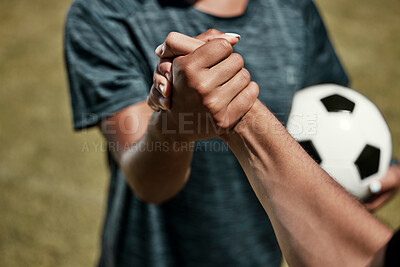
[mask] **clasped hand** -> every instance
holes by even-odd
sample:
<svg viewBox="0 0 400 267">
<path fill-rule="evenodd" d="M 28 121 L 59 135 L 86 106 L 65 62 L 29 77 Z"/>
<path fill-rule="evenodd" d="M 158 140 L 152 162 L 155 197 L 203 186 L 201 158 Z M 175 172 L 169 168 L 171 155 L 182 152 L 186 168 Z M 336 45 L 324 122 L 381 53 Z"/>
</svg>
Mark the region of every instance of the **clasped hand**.
<svg viewBox="0 0 400 267">
<path fill-rule="evenodd" d="M 148 104 L 156 111 L 161 110 L 168 127 L 165 131 L 176 135 L 177 139 L 190 141 L 206 139 L 222 135 L 228 131 L 250 110 L 257 98 L 259 90 L 258 85 L 251 81 L 249 72 L 244 68 L 243 58 L 238 54 L 233 52 L 232 46 L 238 42 L 239 38 L 235 36 L 224 34 L 216 30 L 210 30 L 194 38 L 189 37 L 179 33 L 170 33 L 163 44 L 156 49 L 156 54 L 160 58 L 154 72 L 153 83 L 148 99 Z"/>
</svg>

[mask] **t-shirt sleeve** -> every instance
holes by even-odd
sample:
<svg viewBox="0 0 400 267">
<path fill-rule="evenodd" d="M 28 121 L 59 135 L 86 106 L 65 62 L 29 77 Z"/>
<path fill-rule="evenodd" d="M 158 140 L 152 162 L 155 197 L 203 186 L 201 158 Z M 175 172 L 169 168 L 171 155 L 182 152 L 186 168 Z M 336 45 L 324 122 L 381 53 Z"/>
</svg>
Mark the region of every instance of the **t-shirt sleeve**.
<svg viewBox="0 0 400 267">
<path fill-rule="evenodd" d="M 323 22 L 315 5 L 312 1 L 307 1 L 305 9 L 305 18 L 307 25 L 307 65 L 303 87 L 319 84 L 328 83 L 333 83 L 348 86 L 349 80 L 343 68 L 333 47 Z"/>
<path fill-rule="evenodd" d="M 111 12 L 107 13 L 94 6 L 88 7 L 79 2 L 74 2 L 70 8 L 67 17 L 65 29 L 65 59 L 67 69 L 73 115 L 74 129 L 86 128 L 94 125 L 104 118 L 128 106 L 146 99 L 149 85 L 149 67 L 140 51 L 136 46 L 131 34 L 122 19 Z"/>
</svg>

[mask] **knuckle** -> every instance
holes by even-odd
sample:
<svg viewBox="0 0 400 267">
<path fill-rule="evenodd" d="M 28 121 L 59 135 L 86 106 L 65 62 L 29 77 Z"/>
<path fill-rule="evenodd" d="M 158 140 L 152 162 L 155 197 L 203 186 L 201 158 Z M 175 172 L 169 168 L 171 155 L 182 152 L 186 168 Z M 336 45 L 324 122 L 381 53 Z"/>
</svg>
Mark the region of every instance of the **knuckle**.
<svg viewBox="0 0 400 267">
<path fill-rule="evenodd" d="M 159 60 L 157 67 L 158 71 L 163 74 L 167 72 L 170 72 L 171 71 L 171 67 L 172 63 L 170 60 L 162 59 L 163 60 Z"/>
<path fill-rule="evenodd" d="M 190 73 L 191 68 L 190 63 L 191 62 L 187 62 L 184 57 L 179 57 L 175 59 L 173 63 L 173 68 L 174 72 L 176 72 L 181 75 L 185 75 L 189 73 Z"/>
<path fill-rule="evenodd" d="M 203 88 L 205 89 L 206 87 L 205 82 L 202 81 L 201 77 L 198 76 L 196 72 L 196 66 L 192 63 L 185 60 L 181 60 L 183 61 L 174 62 L 173 71 L 173 77 L 174 81 L 176 81 L 180 80 L 185 81 L 186 85 L 190 88 L 194 89 L 199 92 L 202 92 Z"/>
<path fill-rule="evenodd" d="M 173 68 L 176 69 L 182 69 L 185 64 L 185 61 L 183 57 L 178 57 L 174 59 L 173 64 Z"/>
<path fill-rule="evenodd" d="M 213 28 L 207 30 L 207 34 L 212 35 L 216 35 L 220 33 L 221 32 Z"/>
<path fill-rule="evenodd" d="M 209 86 L 210 86 L 209 82 L 205 79 L 200 79 L 196 81 L 196 85 L 195 87 L 198 92 L 200 95 L 204 95 L 207 91 L 208 93 Z"/>
<path fill-rule="evenodd" d="M 230 43 L 225 39 L 216 39 L 217 45 L 218 43 L 219 49 L 220 49 L 224 51 L 232 51 L 232 47 Z"/>
<path fill-rule="evenodd" d="M 240 72 L 240 76 L 241 74 L 240 78 L 247 83 L 249 83 L 251 79 L 251 76 L 248 70 L 244 68 L 243 67 L 241 71 Z"/>
<path fill-rule="evenodd" d="M 178 33 L 176 32 L 170 32 L 167 36 L 166 41 L 165 39 L 165 44 L 168 45 L 175 41 L 177 37 Z"/>
<path fill-rule="evenodd" d="M 229 119 L 228 121 L 227 119 L 223 121 L 220 125 L 221 128 L 226 129 L 231 127 L 230 122 L 229 124 Z"/>
<path fill-rule="evenodd" d="M 157 91 L 158 93 L 158 90 L 156 89 L 159 85 L 163 83 L 163 76 L 158 75 L 154 75 L 153 78 L 153 82 L 152 91 Z"/>
<path fill-rule="evenodd" d="M 258 95 L 258 86 L 256 83 L 252 82 L 250 82 L 250 84 L 246 87 L 245 87 L 241 93 L 241 97 L 242 103 L 243 106 L 247 106 L 253 103 L 256 99 Z"/>
<path fill-rule="evenodd" d="M 195 73 L 195 65 L 191 62 L 184 61 L 183 64 L 182 72 L 184 73 L 186 77 L 192 76 L 193 73 Z"/>
<path fill-rule="evenodd" d="M 231 56 L 233 61 L 236 67 L 237 66 L 243 67 L 244 65 L 244 60 L 242 56 L 240 54 L 236 53 L 231 53 L 233 54 Z"/>
<path fill-rule="evenodd" d="M 160 69 L 159 70 L 161 74 L 165 75 L 166 73 L 170 73 L 171 71 L 168 65 L 164 64 L 162 65 L 160 65 Z"/>
<path fill-rule="evenodd" d="M 159 64 L 158 69 L 159 73 L 163 74 L 167 72 L 168 70 L 167 66 L 164 64 Z"/>
<path fill-rule="evenodd" d="M 250 100 L 254 100 L 258 97 L 259 91 L 259 87 L 257 83 L 253 81 L 251 82 L 250 82 L 247 92 L 248 96 Z"/>
<path fill-rule="evenodd" d="M 216 119 L 215 119 L 217 127 L 224 129 L 229 128 L 230 126 L 229 119 L 228 121 L 228 116 L 225 116 L 225 113 L 224 115 L 218 116 L 216 116 Z"/>
<path fill-rule="evenodd" d="M 211 97 L 204 98 L 203 103 L 204 106 L 209 110 L 211 114 L 213 114 L 217 113 L 219 109 L 218 106 L 218 102 L 219 102 L 217 98 L 213 96 L 209 96 Z"/>
</svg>

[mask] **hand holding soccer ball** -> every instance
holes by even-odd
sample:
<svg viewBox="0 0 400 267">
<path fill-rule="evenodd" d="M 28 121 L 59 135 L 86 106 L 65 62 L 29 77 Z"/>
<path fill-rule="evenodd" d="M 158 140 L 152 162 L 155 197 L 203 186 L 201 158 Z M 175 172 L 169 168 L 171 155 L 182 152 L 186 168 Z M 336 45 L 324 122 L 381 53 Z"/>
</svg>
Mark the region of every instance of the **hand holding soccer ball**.
<svg viewBox="0 0 400 267">
<path fill-rule="evenodd" d="M 350 193 L 360 199 L 365 199 L 371 195 L 369 184 L 383 177 L 387 172 L 392 154 L 392 147 L 390 131 L 383 117 L 375 105 L 361 94 L 351 89 L 331 84 L 313 86 L 302 90 L 295 95 L 287 126 L 288 130 L 318 164 Z"/>
</svg>

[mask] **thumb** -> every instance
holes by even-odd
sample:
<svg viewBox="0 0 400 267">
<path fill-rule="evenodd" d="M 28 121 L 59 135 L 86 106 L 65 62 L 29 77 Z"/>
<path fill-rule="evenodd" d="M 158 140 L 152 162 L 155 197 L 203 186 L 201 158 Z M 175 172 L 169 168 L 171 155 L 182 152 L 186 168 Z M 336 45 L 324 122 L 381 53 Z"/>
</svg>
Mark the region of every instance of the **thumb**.
<svg viewBox="0 0 400 267">
<path fill-rule="evenodd" d="M 215 29 L 210 29 L 205 32 L 195 37 L 195 38 L 204 42 L 208 42 L 215 39 L 220 38 L 226 39 L 233 47 L 236 43 L 237 44 L 241 37 L 239 34 L 235 33 L 223 33 Z"/>
<path fill-rule="evenodd" d="M 164 43 L 158 46 L 155 51 L 156 55 L 160 58 L 174 58 L 180 56 L 184 56 L 191 53 L 195 50 L 203 45 L 208 42 L 217 38 L 223 38 L 227 40 L 232 46 L 236 44 L 240 40 L 240 35 L 233 33 L 223 33 L 215 29 L 211 29 L 193 38 L 180 33 L 174 32 L 169 33 Z"/>
<path fill-rule="evenodd" d="M 384 177 L 370 183 L 369 187 L 371 192 L 375 194 L 380 192 L 384 192 L 393 189 L 397 189 L 400 185 L 400 176 L 399 167 L 397 166 L 391 166 L 388 170 Z"/>
</svg>

